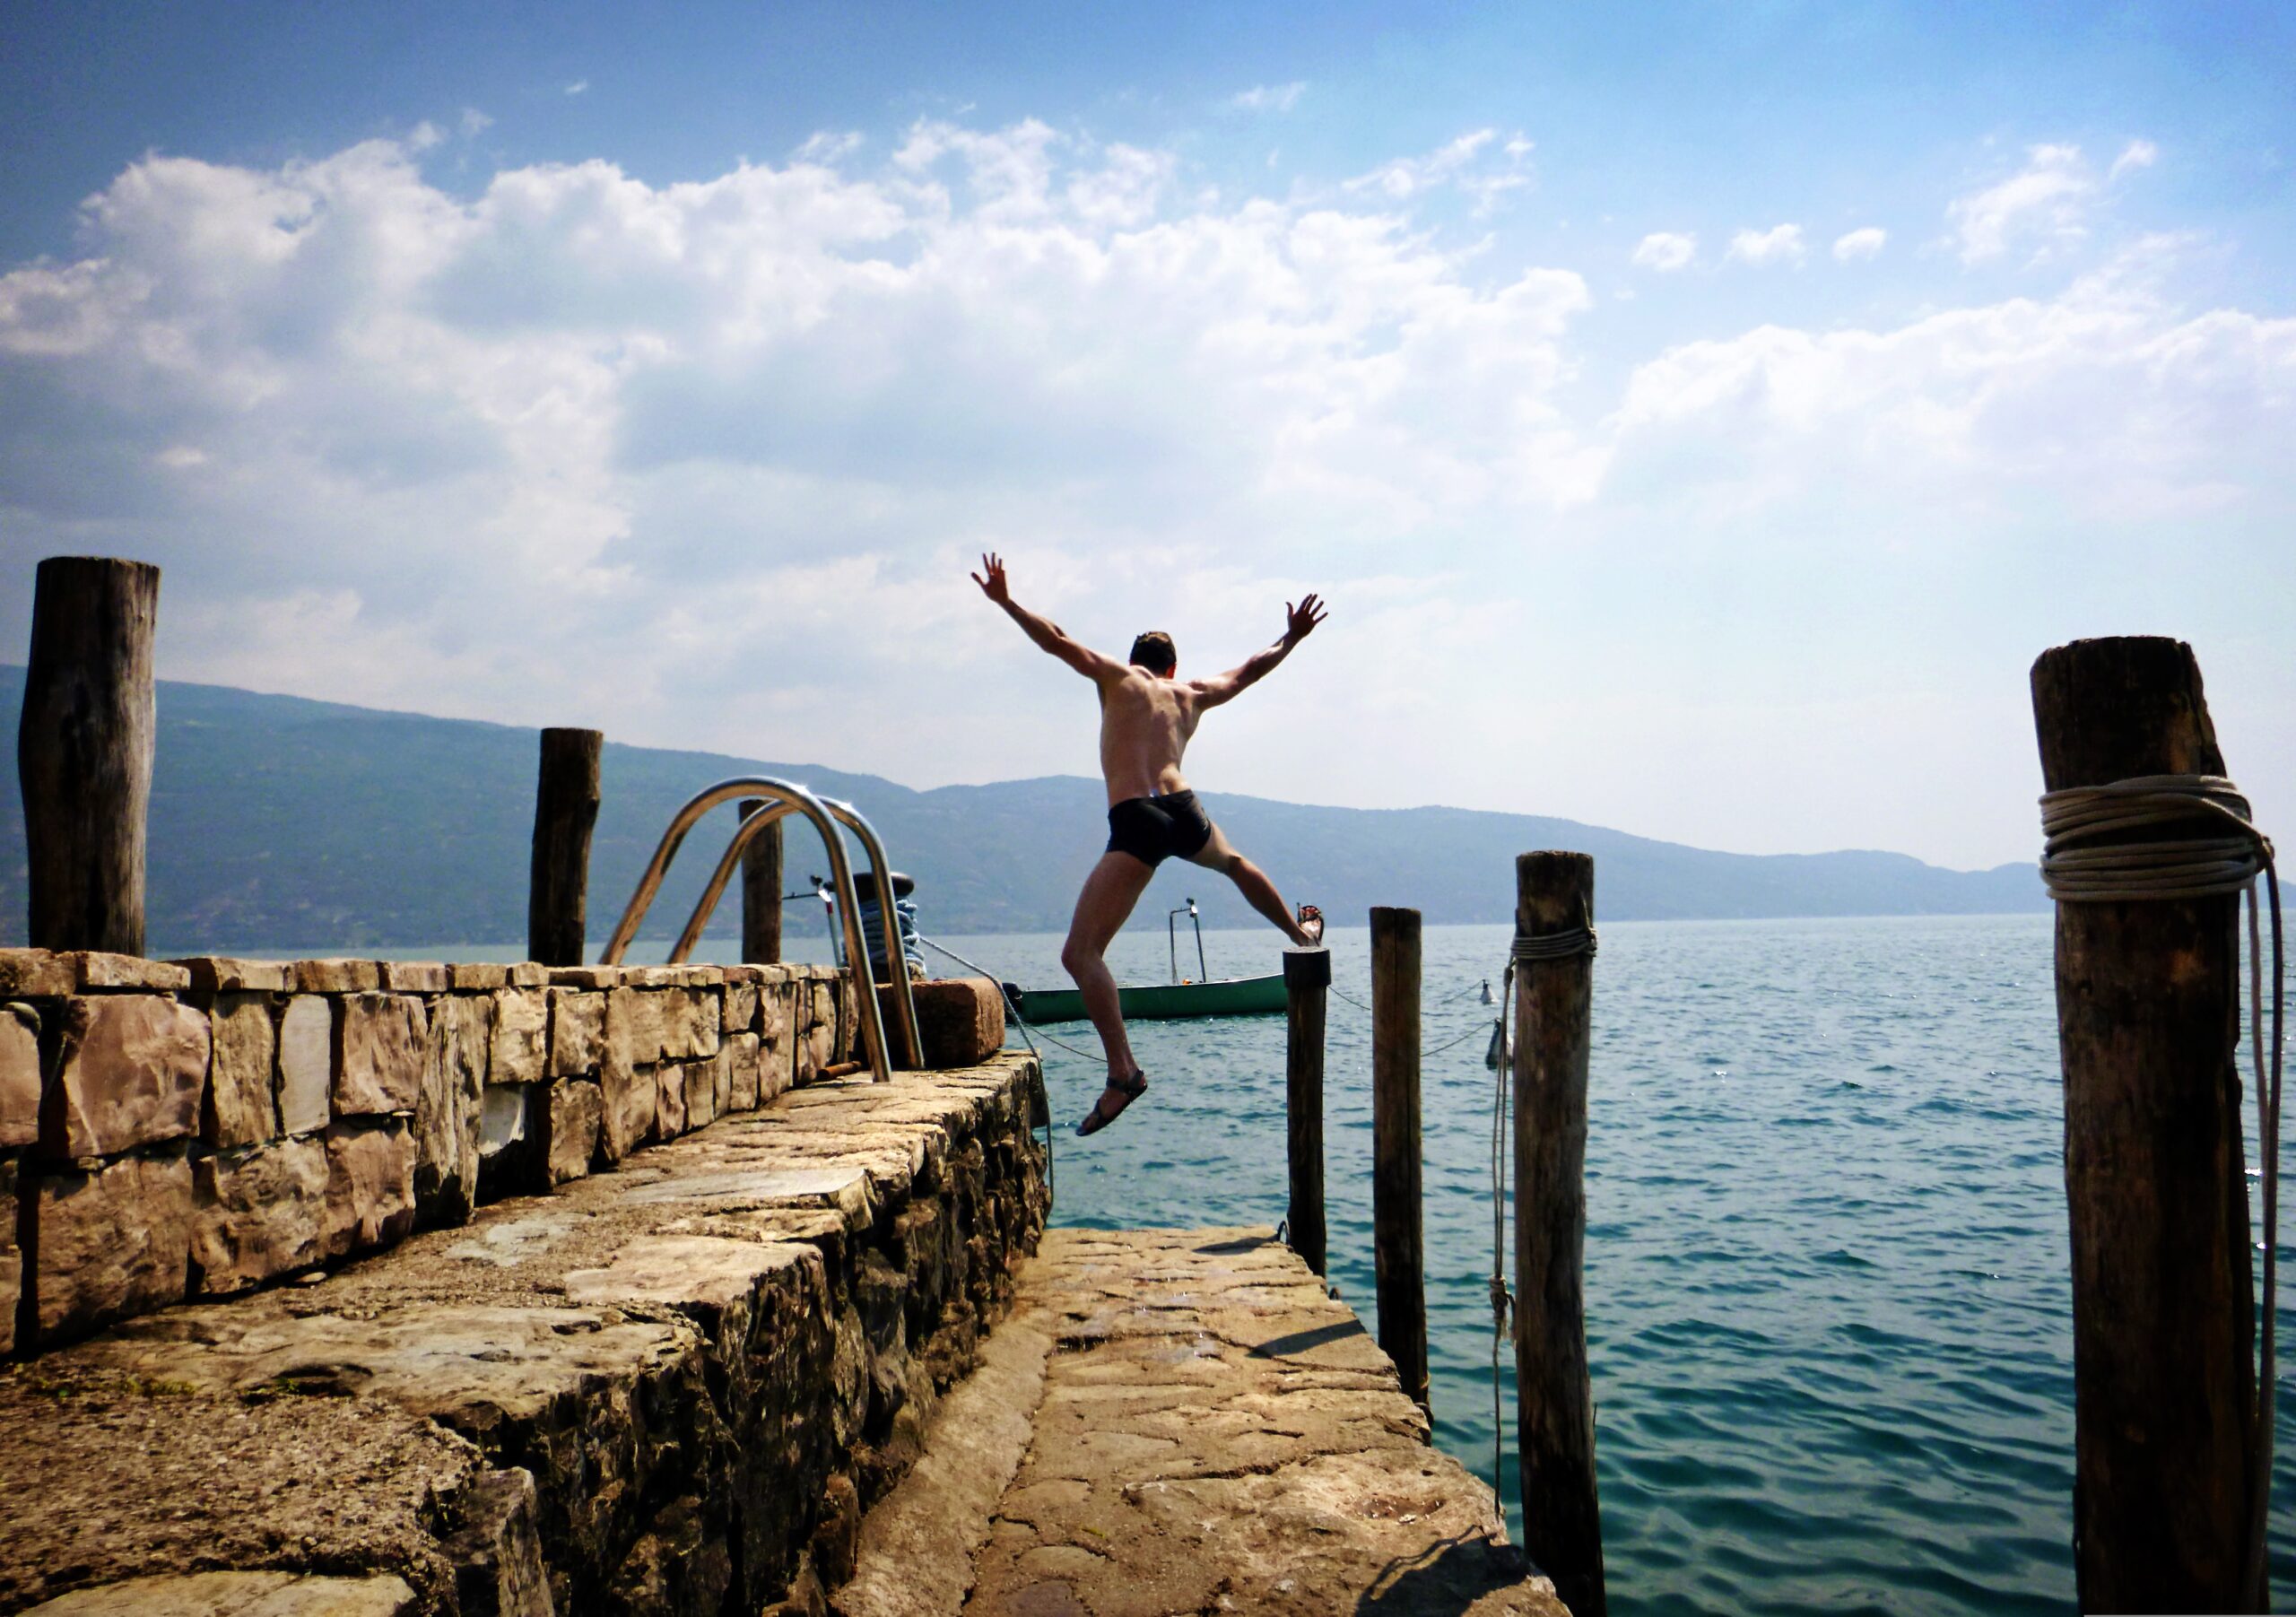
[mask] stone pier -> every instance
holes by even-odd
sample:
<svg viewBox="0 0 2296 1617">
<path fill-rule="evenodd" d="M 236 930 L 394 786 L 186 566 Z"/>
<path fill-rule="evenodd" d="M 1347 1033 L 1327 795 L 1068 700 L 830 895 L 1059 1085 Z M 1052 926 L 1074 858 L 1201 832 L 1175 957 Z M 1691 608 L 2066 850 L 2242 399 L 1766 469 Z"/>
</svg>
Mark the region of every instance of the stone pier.
<svg viewBox="0 0 2296 1617">
<path fill-rule="evenodd" d="M 1426 1415 L 1401 1390 L 1392 1361 L 1295 1255 L 1262 1230 L 1049 1231 L 976 1377 L 944 1403 L 928 1434 L 925 1459 L 865 1522 L 855 1577 L 831 1598 L 838 1617 L 1141 1617 L 1178 1613 L 1567 1617 L 1547 1580 L 1527 1573 L 1505 1539 L 1492 1491 L 1430 1443 Z"/>
<path fill-rule="evenodd" d="M 861 1514 L 909 1469 L 940 1396 L 975 1365 L 987 1329 L 1010 1308 L 1016 1265 L 1035 1248 L 1046 1213 L 1040 1076 L 1032 1058 L 1003 1056 L 976 1068 L 798 1088 L 545 1195 L 504 1200 L 331 1274 L 118 1322 L 105 1334 L 0 1369 L 0 1465 L 12 1503 L 0 1513 L 0 1611 L 165 1613 L 813 1613 L 853 1569 Z"/>
</svg>

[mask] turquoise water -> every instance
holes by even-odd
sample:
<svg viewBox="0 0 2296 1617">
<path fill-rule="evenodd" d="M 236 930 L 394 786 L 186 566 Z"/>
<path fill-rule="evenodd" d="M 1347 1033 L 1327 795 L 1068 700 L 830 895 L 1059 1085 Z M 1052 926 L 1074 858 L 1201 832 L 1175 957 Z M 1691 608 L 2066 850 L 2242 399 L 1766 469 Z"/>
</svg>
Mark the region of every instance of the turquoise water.
<svg viewBox="0 0 2296 1617">
<path fill-rule="evenodd" d="M 1596 976 L 1587 1164 L 1587 1296 L 1606 1561 L 1613 1605 L 1635 1613 L 2069 1611 L 2073 1387 L 2049 917 L 2026 917 L 1605 925 Z M 1083 1226 L 1275 1223 L 1285 1209 L 1283 1025 L 1270 1019 L 1136 1025 L 1135 1048 L 1153 1087 L 1114 1129 L 1086 1142 L 1065 1132 L 1100 1087 L 1097 1065 L 1048 1049 L 1057 1139 L 1056 1222 Z M 1504 964 L 1507 927 L 1429 927 L 1424 937 L 1423 1112 L 1431 1387 L 1438 1443 L 1492 1479 L 1488 1026 L 1475 988 Z M 1334 997 L 1327 1045 L 1326 1168 L 1331 1278 L 1368 1321 L 1372 1311 L 1368 1015 Z M 1003 978 L 1057 984 L 1056 936 L 948 939 Z M 2275 1579 L 2283 1606 L 2296 1589 L 2296 1422 L 2282 1419 L 2275 1479 Z M 1276 969 L 1272 933 L 1206 934 L 1214 976 Z M 1367 933 L 1334 930 L 1335 988 L 1368 1004 Z M 1121 938 L 1113 961 L 1124 980 L 1161 980 L 1166 939 L 1143 932 Z M 1097 1044 L 1082 1023 L 1052 1031 L 1087 1050 Z M 2282 1340 L 2296 1342 L 2296 1313 L 2282 1308 Z"/>
</svg>

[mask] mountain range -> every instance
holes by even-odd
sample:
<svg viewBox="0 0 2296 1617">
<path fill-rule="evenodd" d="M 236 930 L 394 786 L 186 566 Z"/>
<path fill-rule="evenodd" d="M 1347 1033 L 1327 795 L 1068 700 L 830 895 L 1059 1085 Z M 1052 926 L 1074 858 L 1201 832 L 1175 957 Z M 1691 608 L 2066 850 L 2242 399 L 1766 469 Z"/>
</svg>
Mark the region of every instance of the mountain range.
<svg viewBox="0 0 2296 1617">
<path fill-rule="evenodd" d="M 147 926 L 152 951 L 352 952 L 523 942 L 538 741 L 534 730 L 162 681 L 150 824 Z M 1290 897 L 1318 901 L 1338 925 L 1358 925 L 1370 904 L 1410 904 L 1431 924 L 1508 920 L 1516 853 L 1563 847 L 1595 856 L 1599 919 L 2001 912 L 2045 907 L 2031 865 L 1961 873 L 1883 851 L 1752 856 L 1704 850 L 1556 818 L 1441 807 L 1378 810 L 1310 805 L 1206 791 L 1203 801 L 1236 844 L 1268 867 Z M 778 762 L 607 743 L 602 761 L 602 804 L 594 837 L 588 913 L 594 943 L 610 931 L 669 816 L 698 789 L 735 774 L 778 776 L 852 802 L 875 824 L 897 868 L 915 875 L 925 930 L 952 934 L 1059 930 L 1106 835 L 1101 786 L 1083 777 L 1057 777 L 922 790 L 813 763 Z M 1193 894 L 1210 926 L 1248 925 L 1251 916 L 1224 880 L 1177 861 L 1160 871 L 1134 923 L 1149 926 Z M 735 821 L 730 806 L 697 830 L 639 935 L 665 938 L 678 931 Z M 0 795 L 0 943 L 24 939 L 27 868 L 21 800 Z M 827 865 L 809 831 L 789 822 L 785 865 L 792 891 Z M 0 711 L 21 711 L 23 669 L 0 665 Z M 722 905 L 710 934 L 738 935 L 738 899 Z M 791 928 L 816 924 L 793 908 Z"/>
</svg>

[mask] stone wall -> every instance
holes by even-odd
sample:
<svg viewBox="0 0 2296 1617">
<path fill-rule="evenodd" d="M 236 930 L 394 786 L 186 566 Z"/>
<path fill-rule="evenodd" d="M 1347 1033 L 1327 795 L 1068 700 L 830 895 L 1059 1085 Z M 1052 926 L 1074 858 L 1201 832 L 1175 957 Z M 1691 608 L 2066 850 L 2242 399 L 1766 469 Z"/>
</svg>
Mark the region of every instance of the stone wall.
<svg viewBox="0 0 2296 1617">
<path fill-rule="evenodd" d="M 396 1244 L 417 1229 L 465 1223 L 481 1202 L 552 1189 L 812 1081 L 852 1055 L 857 1014 L 848 978 L 827 966 L 578 968 L 333 960 L 278 962 L 204 958 L 166 963 L 102 954 L 0 949 L 0 1352 L 25 1355 L 180 1300 L 228 1295 Z"/>
</svg>

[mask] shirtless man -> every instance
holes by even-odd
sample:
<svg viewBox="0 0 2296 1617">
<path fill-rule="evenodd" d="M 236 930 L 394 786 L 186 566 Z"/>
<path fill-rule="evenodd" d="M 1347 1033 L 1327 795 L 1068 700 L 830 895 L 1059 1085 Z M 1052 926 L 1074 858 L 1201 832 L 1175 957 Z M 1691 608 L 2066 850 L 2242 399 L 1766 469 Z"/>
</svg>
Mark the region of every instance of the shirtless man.
<svg viewBox="0 0 2296 1617">
<path fill-rule="evenodd" d="M 1180 772 L 1182 756 L 1205 711 L 1230 700 L 1274 670 L 1326 614 L 1313 593 L 1287 609 L 1287 628 L 1280 639 L 1227 673 L 1207 679 L 1180 681 L 1170 636 L 1156 631 L 1141 634 L 1124 663 L 1073 640 L 1057 625 L 1013 602 L 1002 559 L 991 552 L 972 578 L 1038 646 L 1095 683 L 1101 709 L 1100 759 L 1109 806 L 1110 841 L 1080 894 L 1061 957 L 1104 1044 L 1108 1064 L 1107 1087 L 1076 1132 L 1089 1135 L 1109 1125 L 1148 1085 L 1130 1050 L 1116 984 L 1102 957 L 1163 858 L 1175 855 L 1230 876 L 1248 902 L 1300 947 L 1319 943 L 1324 924 L 1315 907 L 1301 905 L 1296 920 L 1266 874 L 1234 849 L 1205 815 Z"/>
</svg>

